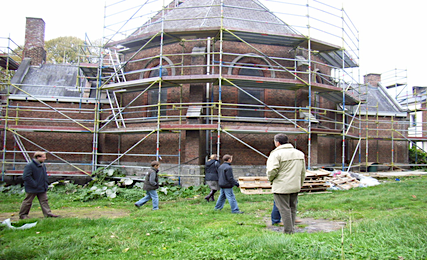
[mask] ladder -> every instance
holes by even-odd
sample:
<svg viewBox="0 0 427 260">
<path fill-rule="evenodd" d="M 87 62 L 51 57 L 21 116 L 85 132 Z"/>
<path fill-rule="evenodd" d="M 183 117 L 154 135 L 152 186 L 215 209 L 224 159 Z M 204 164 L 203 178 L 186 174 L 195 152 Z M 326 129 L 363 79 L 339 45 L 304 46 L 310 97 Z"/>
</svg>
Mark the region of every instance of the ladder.
<svg viewBox="0 0 427 260">
<path fill-rule="evenodd" d="M 105 49 L 105 57 L 108 59 L 105 67 L 111 67 L 113 70 L 112 79 L 118 82 L 126 82 L 126 76 L 125 78 L 123 67 L 121 63 L 119 55 L 116 49 Z M 112 112 L 117 128 L 126 127 L 122 114 L 120 110 L 120 106 L 115 92 L 110 93 L 108 90 L 106 92 Z"/>
<path fill-rule="evenodd" d="M 13 134 L 15 140 L 22 153 L 24 157 L 27 162 L 31 162 L 31 158 L 28 153 L 19 136 L 15 134 Z"/>
</svg>

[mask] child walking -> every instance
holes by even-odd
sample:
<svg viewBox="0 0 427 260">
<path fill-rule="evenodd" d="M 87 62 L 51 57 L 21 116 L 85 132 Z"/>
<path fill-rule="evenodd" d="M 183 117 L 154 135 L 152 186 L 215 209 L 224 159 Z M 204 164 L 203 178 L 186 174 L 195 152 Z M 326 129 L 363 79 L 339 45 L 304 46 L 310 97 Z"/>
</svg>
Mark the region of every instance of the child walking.
<svg viewBox="0 0 427 260">
<path fill-rule="evenodd" d="M 155 191 L 159 188 L 158 179 L 158 174 L 160 163 L 157 161 L 152 161 L 150 170 L 149 170 L 147 175 L 145 178 L 143 189 L 147 192 L 146 196 L 141 199 L 134 204 L 135 206 L 139 208 L 151 199 L 152 199 L 153 209 L 153 210 L 157 210 L 159 209 L 158 204 L 159 203 L 157 191 Z"/>
</svg>

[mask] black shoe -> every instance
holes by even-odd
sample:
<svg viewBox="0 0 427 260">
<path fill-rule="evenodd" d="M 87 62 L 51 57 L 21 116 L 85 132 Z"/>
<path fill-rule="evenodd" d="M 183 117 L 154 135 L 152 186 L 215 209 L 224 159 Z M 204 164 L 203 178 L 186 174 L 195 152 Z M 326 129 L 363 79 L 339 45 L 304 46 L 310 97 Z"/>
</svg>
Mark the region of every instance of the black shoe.
<svg viewBox="0 0 427 260">
<path fill-rule="evenodd" d="M 47 215 L 48 218 L 56 218 L 61 217 L 59 215 L 51 214 Z"/>
<path fill-rule="evenodd" d="M 211 200 L 211 201 L 215 201 L 215 197 L 214 196 L 217 191 L 218 190 L 212 190 L 212 195 L 210 196 Z"/>
<path fill-rule="evenodd" d="M 239 211 L 235 212 L 231 212 L 234 214 L 243 214 L 245 212 Z"/>
<path fill-rule="evenodd" d="M 140 208 L 142 206 L 140 206 L 135 203 L 135 205 L 134 203 L 135 207 Z"/>
</svg>

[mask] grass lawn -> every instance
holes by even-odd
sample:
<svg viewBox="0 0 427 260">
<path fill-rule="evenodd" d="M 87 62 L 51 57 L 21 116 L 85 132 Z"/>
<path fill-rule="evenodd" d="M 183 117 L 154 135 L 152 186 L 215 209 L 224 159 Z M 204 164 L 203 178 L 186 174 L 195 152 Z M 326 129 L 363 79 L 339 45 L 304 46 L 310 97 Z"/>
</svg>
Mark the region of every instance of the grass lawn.
<svg viewBox="0 0 427 260">
<path fill-rule="evenodd" d="M 298 218 L 321 218 L 346 222 L 344 229 L 332 232 L 300 233 L 289 235 L 269 230 L 266 226 L 266 219 L 269 219 L 273 200 L 273 195 L 243 195 L 236 188 L 235 192 L 240 208 L 245 214 L 231 214 L 228 202 L 222 211 L 213 211 L 214 204 L 205 202 L 202 195 L 195 198 L 183 198 L 172 201 L 161 195 L 160 210 L 151 211 L 151 202 L 138 209 L 132 204 L 144 194 L 134 192 L 130 194 L 122 193 L 114 199 L 100 199 L 83 202 L 76 200 L 76 195 L 57 192 L 49 192 L 50 205 L 54 213 L 65 216 L 57 219 L 34 218 L 13 223 L 17 227 L 27 223 L 38 222 L 36 226 L 27 230 L 8 229 L 4 225 L 0 225 L 0 259 L 263 259 L 427 259 L 427 177 L 403 177 L 400 181 L 389 180 L 378 186 L 320 194 L 302 195 L 299 199 Z M 0 197 L 0 213 L 4 216 L 13 213 L 17 214 L 24 195 L 12 195 L 2 193 Z M 30 215 L 42 214 L 37 199 Z M 106 214 L 113 212 L 118 214 Z"/>
</svg>

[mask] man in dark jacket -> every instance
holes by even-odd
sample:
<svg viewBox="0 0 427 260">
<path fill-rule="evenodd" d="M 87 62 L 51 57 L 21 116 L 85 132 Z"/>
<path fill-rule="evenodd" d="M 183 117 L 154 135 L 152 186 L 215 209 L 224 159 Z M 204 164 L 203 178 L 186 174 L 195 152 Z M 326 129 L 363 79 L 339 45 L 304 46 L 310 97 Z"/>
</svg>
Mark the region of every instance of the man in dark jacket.
<svg viewBox="0 0 427 260">
<path fill-rule="evenodd" d="M 233 187 L 235 186 L 239 187 L 239 184 L 234 178 L 231 164 L 233 157 L 227 154 L 222 157 L 224 162 L 218 169 L 218 175 L 219 179 L 218 182 L 220 189 L 220 195 L 215 206 L 215 210 L 220 210 L 223 208 L 226 199 L 228 200 L 231 208 L 231 213 L 239 214 L 244 213 L 239 210 L 238 205 L 233 192 Z"/>
<path fill-rule="evenodd" d="M 220 165 L 219 161 L 216 154 L 212 154 L 210 158 L 211 159 L 207 161 L 205 165 L 205 178 L 206 184 L 210 187 L 211 191 L 210 192 L 205 198 L 208 203 L 210 200 L 214 201 L 214 194 L 219 190 L 218 181 L 218 169 Z"/>
<path fill-rule="evenodd" d="M 147 192 L 146 196 L 141 199 L 134 204 L 135 206 L 139 208 L 151 199 L 152 199 L 153 209 L 153 210 L 157 210 L 159 209 L 158 204 L 159 203 L 157 191 L 155 191 L 159 188 L 158 179 L 158 173 L 160 164 L 158 161 L 154 161 L 152 162 L 151 163 L 151 167 L 149 171 L 145 178 L 143 189 Z"/>
<path fill-rule="evenodd" d="M 48 203 L 47 191 L 48 187 L 48 178 L 45 165 L 43 164 L 46 159 L 46 152 L 36 152 L 32 161 L 27 164 L 24 169 L 23 176 L 24 184 L 26 193 L 26 197 L 22 203 L 19 214 L 19 219 L 27 219 L 31 208 L 33 199 L 37 196 L 43 213 L 45 217 L 58 217 L 58 215 L 52 214 L 51 210 Z"/>
</svg>

